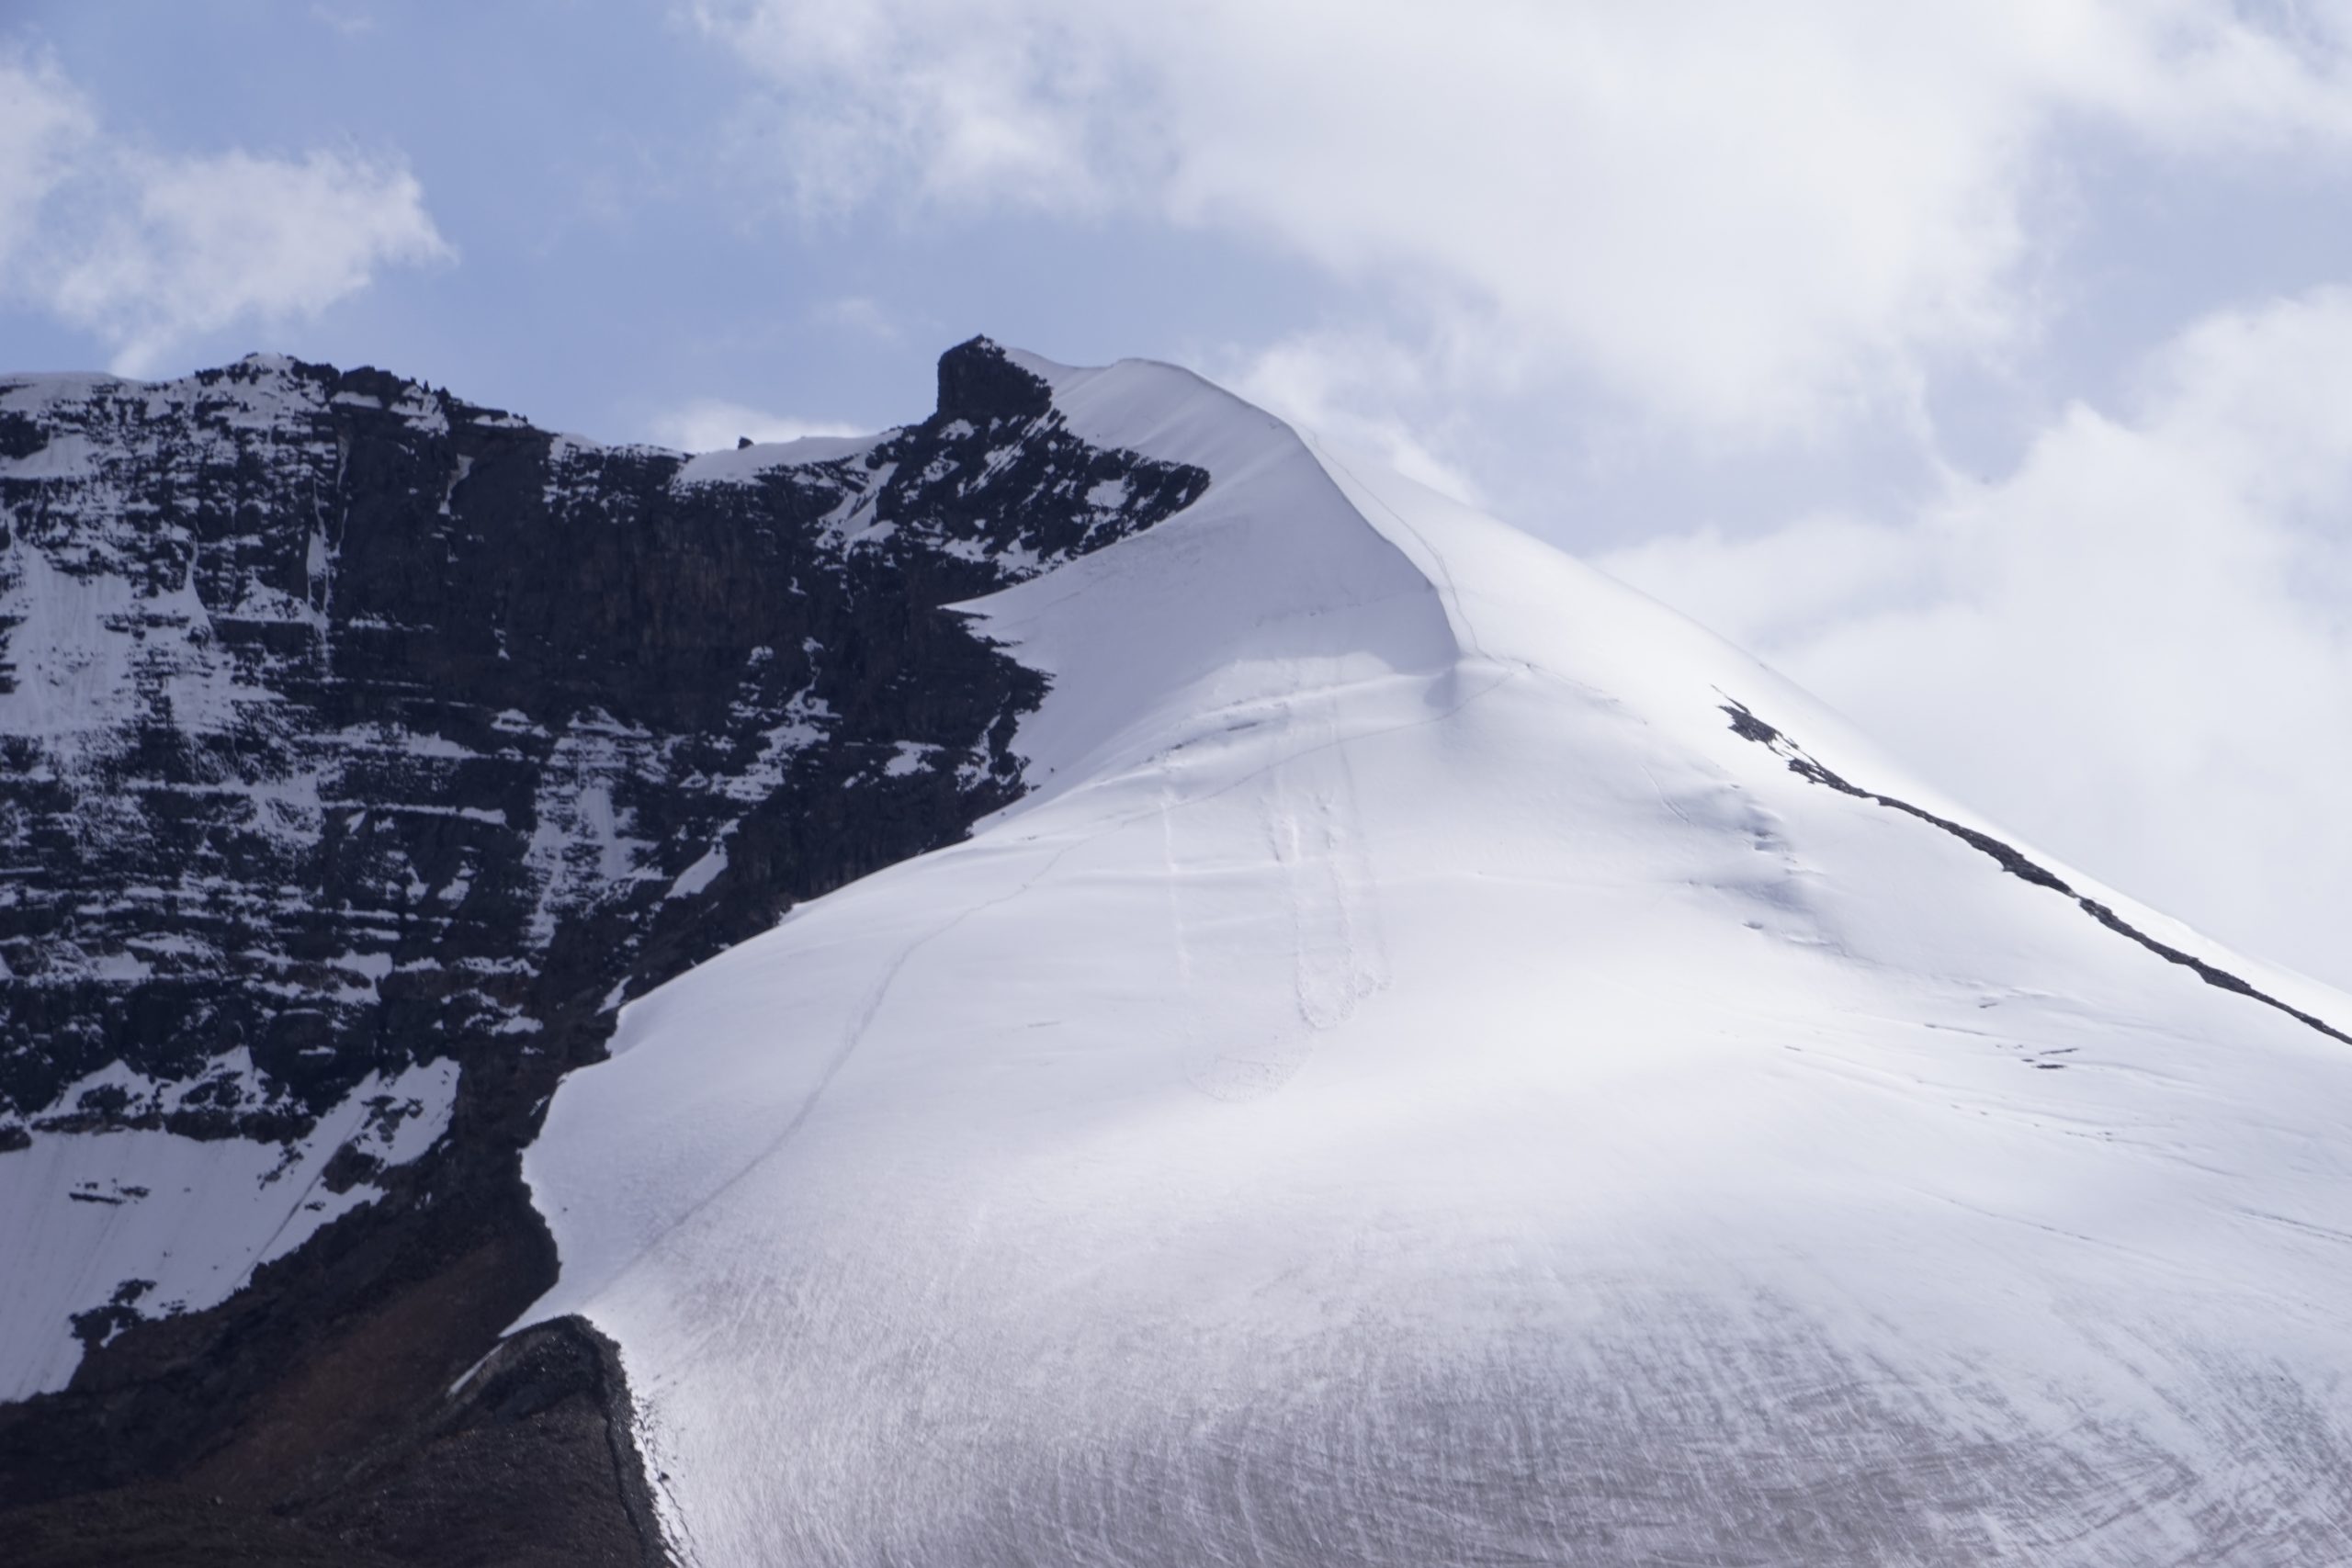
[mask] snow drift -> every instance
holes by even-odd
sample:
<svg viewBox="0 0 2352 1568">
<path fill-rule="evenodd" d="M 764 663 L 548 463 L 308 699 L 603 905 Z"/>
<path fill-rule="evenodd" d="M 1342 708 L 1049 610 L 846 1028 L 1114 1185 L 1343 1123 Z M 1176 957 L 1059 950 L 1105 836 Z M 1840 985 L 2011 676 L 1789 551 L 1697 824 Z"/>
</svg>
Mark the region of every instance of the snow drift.
<svg viewBox="0 0 2352 1568">
<path fill-rule="evenodd" d="M 698 1563 L 2312 1562 L 2352 1557 L 2350 1123 L 2352 1001 L 2222 951 L 1941 801 L 1744 655 L 1556 552 L 1156 364 L 1077 371 L 1025 358 L 1080 436 L 1208 470 L 1207 492 L 1172 520 L 970 606 L 1053 690 L 1017 736 L 1032 793 L 961 843 L 867 877 L 627 1008 L 611 1060 L 563 1083 L 526 1171 L 561 1249 L 562 1279 L 533 1316 L 581 1312 L 621 1344 L 674 1542 Z"/>
</svg>

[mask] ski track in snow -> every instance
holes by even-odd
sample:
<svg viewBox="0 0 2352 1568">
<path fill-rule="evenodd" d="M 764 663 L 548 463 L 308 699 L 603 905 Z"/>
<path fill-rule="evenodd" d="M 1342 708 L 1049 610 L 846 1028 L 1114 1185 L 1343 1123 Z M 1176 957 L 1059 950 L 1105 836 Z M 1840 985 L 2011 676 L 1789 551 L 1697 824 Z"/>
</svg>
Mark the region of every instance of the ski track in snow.
<svg viewBox="0 0 2352 1568">
<path fill-rule="evenodd" d="M 1372 884 L 1347 750 L 1328 707 L 1319 698 L 1282 700 L 1264 728 L 1289 753 L 1247 782 L 1259 795 L 1268 872 L 1289 912 L 1289 984 L 1296 1004 L 1295 1021 L 1279 1021 L 1265 1037 L 1253 1040 L 1206 1038 L 1194 1048 L 1189 1075 L 1195 1087 L 1216 1100 L 1245 1100 L 1278 1091 L 1306 1066 L 1322 1035 L 1347 1021 L 1362 1001 L 1389 983 L 1377 902 L 1367 895 Z M 1229 883 L 1222 897 L 1254 897 L 1256 889 L 1238 866 L 1219 867 L 1180 852 L 1186 813 L 1172 800 L 1163 810 L 1178 950 L 1186 956 L 1179 973 L 1190 976 L 1186 923 L 1216 920 L 1214 907 L 1188 915 L 1186 905 L 1219 902 L 1207 889 L 1221 879 Z"/>
</svg>

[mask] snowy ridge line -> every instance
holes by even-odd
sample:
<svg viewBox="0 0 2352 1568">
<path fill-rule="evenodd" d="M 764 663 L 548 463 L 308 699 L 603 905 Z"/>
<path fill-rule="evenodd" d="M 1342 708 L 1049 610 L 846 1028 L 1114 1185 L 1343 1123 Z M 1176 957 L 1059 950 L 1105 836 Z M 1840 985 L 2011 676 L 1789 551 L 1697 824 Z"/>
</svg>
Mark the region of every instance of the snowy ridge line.
<svg viewBox="0 0 2352 1568">
<path fill-rule="evenodd" d="M 1355 491 L 1381 509 L 1399 530 L 1412 539 L 1423 559 L 1415 559 L 1410 552 L 1400 550 L 1437 592 L 1454 635 L 1465 651 L 1482 658 L 1490 657 L 1469 615 L 1463 592 L 1444 555 L 1385 498 L 1366 485 L 1360 476 L 1328 443 L 1301 427 L 1295 427 L 1301 442 L 1322 467 L 1344 476 Z M 1362 504 L 1334 481 L 1343 499 L 1368 525 L 1396 547 L 1396 541 L 1363 514 Z"/>
<path fill-rule="evenodd" d="M 2076 891 L 2069 883 L 1996 838 L 1952 821 L 1898 798 L 1859 787 L 1815 760 L 1792 740 L 1733 698 L 1723 706 L 1735 732 L 1785 757 L 1792 772 L 1812 782 L 1917 818 L 1955 837 L 1995 860 L 2008 874 L 2066 897 L 2102 925 L 2172 964 L 2189 969 L 2208 985 L 2256 1000 L 2342 1043 L 2352 1045 L 2352 1035 L 2260 989 L 2242 977 L 2158 940 L 2127 922 L 2109 906 Z"/>
</svg>

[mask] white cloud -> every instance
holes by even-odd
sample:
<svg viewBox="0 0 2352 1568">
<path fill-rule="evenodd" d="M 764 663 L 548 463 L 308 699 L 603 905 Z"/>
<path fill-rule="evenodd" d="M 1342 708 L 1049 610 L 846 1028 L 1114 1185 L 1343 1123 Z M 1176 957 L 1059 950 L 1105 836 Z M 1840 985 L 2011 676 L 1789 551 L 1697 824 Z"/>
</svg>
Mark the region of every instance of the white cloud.
<svg viewBox="0 0 2352 1568">
<path fill-rule="evenodd" d="M 2209 319 L 2153 359 L 2133 407 L 2122 415 L 2074 406 L 2039 438 L 2016 473 L 1995 484 L 1952 481 L 1940 500 L 1904 526 L 1823 517 L 1745 542 L 1697 534 L 1618 553 L 1600 564 L 1751 648 L 1917 761 L 1930 779 L 2087 870 L 2256 953 L 2352 984 L 2344 936 L 2351 883 L 2352 677 L 2352 291 L 2327 293 Z"/>
<path fill-rule="evenodd" d="M 696 400 L 655 417 L 650 423 L 650 439 L 658 445 L 686 452 L 703 452 L 731 448 L 743 437 L 761 443 L 790 441 L 810 436 L 845 437 L 867 434 L 858 428 L 833 422 L 809 421 L 771 413 L 733 401 L 708 398 Z"/>
<path fill-rule="evenodd" d="M 49 62 L 0 53 L 0 292 L 92 332 L 109 346 L 119 373 L 146 374 L 191 339 L 234 326 L 274 327 L 315 315 L 368 286 L 381 266 L 446 261 L 454 255 L 426 210 L 419 182 L 397 163 L 342 152 L 314 151 L 298 158 L 262 157 L 240 151 L 207 155 L 165 154 L 109 136 L 82 96 Z"/>
<path fill-rule="evenodd" d="M 356 38 L 374 32 L 377 26 L 377 18 L 364 9 L 315 3 L 310 8 L 311 16 L 320 24 L 346 38 Z"/>
<path fill-rule="evenodd" d="M 1421 483 L 1476 505 L 1484 500 L 1480 488 L 1464 467 L 1441 452 L 1429 436 L 1444 423 L 1430 409 L 1425 359 L 1384 335 L 1328 332 L 1294 334 L 1255 354 L 1231 354 L 1215 378 L 1234 391 L 1289 421 L 1371 455 Z M 1409 423 L 1396 411 L 1418 404 L 1424 419 Z"/>
<path fill-rule="evenodd" d="M 819 323 L 886 342 L 896 342 L 903 335 L 900 322 L 889 310 L 871 297 L 852 294 L 827 300 L 809 312 L 812 320 Z"/>
<path fill-rule="evenodd" d="M 96 118 L 88 105 L 51 62 L 0 53 L 0 277 L 13 276 L 22 264 L 16 257 L 28 247 L 41 206 L 96 141 Z"/>
<path fill-rule="evenodd" d="M 1066 215 L 1132 212 L 1260 237 L 1346 277 L 1390 287 L 1481 336 L 1497 372 L 1567 356 L 1638 405 L 1713 436 L 1747 439 L 1820 427 L 1857 404 L 1899 404 L 1938 355 L 1996 355 L 2034 326 L 2029 221 L 2052 182 L 2052 130 L 2086 121 L 2184 152 L 2352 144 L 2341 8 L 2289 7 L 2261 26 L 2251 9 L 2192 0 L 1791 0 L 1791 4 L 1561 5 L 1519 0 L 1207 0 L 1186 6 L 1103 6 L 1093 0 L 699 0 L 686 9 L 774 85 L 772 157 L 804 206 L 819 209 L 882 197 L 979 211 L 1013 204 Z"/>
</svg>

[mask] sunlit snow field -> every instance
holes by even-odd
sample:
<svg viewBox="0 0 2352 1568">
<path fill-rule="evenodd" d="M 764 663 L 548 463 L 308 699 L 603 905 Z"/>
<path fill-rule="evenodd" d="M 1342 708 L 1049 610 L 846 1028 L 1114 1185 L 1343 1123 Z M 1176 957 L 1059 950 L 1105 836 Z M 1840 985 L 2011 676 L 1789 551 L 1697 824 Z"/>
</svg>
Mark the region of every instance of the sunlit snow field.
<svg viewBox="0 0 2352 1568">
<path fill-rule="evenodd" d="M 613 1059 L 565 1082 L 526 1171 L 560 1246 L 562 1280 L 533 1316 L 581 1311 L 620 1342 L 673 1536 L 698 1563 L 2316 1563 L 2352 1559 L 2351 1046 L 2149 952 L 1919 818 L 1813 783 L 1729 722 L 1739 703 L 1848 780 L 1988 832 L 1744 655 L 1570 559 L 1161 366 L 1074 371 L 1027 359 L 1087 439 L 1208 468 L 1208 494 L 1178 518 L 974 607 L 1055 689 L 1019 737 L 1035 792 L 960 843 L 847 887 L 625 1010 Z M 2352 1001 L 2222 950 L 2067 872 L 2135 926 L 2344 1029 Z"/>
</svg>

